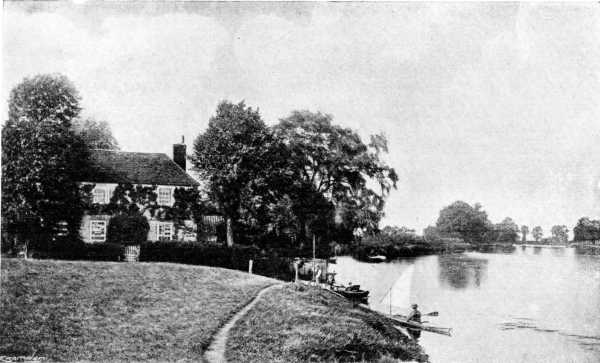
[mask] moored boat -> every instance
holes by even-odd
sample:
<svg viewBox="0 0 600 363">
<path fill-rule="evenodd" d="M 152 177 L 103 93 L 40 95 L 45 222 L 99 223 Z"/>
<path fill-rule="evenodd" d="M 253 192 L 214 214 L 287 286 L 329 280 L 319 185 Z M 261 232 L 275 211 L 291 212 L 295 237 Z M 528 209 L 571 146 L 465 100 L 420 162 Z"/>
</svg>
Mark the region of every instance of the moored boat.
<svg viewBox="0 0 600 363">
<path fill-rule="evenodd" d="M 366 300 L 370 292 L 365 290 L 360 290 L 360 285 L 353 285 L 348 287 L 331 285 L 331 288 L 333 291 L 349 299 L 354 300 Z"/>
<path fill-rule="evenodd" d="M 376 263 L 385 262 L 387 259 L 387 257 L 382 255 L 375 255 L 373 256 L 367 256 L 367 260 L 370 262 Z"/>
</svg>

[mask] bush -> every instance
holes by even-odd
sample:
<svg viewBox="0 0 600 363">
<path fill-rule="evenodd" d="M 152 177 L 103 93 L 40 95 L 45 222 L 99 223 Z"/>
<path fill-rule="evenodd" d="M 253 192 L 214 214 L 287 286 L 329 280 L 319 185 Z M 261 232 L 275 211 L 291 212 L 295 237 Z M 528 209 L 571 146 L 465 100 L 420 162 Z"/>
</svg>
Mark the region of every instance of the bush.
<svg viewBox="0 0 600 363">
<path fill-rule="evenodd" d="M 112 217 L 109 222 L 107 233 L 107 242 L 112 243 L 126 245 L 138 245 L 147 240 L 148 231 L 150 227 L 146 218 L 140 214 L 120 214 Z"/>
</svg>

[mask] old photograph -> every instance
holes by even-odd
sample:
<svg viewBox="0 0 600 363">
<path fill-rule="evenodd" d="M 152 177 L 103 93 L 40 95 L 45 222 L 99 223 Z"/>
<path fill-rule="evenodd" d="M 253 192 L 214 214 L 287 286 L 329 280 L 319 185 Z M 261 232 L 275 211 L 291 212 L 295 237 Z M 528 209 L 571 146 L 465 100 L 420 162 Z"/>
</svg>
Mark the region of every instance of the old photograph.
<svg viewBox="0 0 600 363">
<path fill-rule="evenodd" d="M 233 363 L 268 362 L 600 363 L 600 2 L 297 2 L 113 1 L 75 0 L 2 2 L 1 159 L 0 362 L 178 362 Z"/>
</svg>

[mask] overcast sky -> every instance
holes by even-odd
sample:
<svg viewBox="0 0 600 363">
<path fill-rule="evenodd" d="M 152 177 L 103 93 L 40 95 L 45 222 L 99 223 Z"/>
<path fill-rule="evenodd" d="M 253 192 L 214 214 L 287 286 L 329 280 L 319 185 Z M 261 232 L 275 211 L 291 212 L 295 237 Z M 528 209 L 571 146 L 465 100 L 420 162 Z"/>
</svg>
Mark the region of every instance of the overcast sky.
<svg viewBox="0 0 600 363">
<path fill-rule="evenodd" d="M 10 89 L 26 76 L 59 71 L 70 78 L 80 92 L 85 115 L 108 121 L 123 150 L 171 153 L 171 145 L 185 135 L 189 150 L 194 137 L 204 130 L 219 101 L 225 99 L 259 107 L 264 120 L 271 125 L 297 108 L 333 114 L 335 122 L 358 130 L 361 135 L 384 132 L 390 143 L 389 163 L 397 170 L 401 181 L 387 202 L 385 224 L 404 225 L 419 229 L 435 222 L 440 209 L 458 199 L 482 204 L 494 223 L 509 215 L 519 224 L 541 225 L 548 234 L 552 224 L 566 224 L 571 229 L 580 216 L 600 217 L 600 6 L 597 2 L 580 5 L 507 4 L 295 3 L 145 3 L 21 4 L 4 2 L 2 100 L 7 100 Z"/>
</svg>

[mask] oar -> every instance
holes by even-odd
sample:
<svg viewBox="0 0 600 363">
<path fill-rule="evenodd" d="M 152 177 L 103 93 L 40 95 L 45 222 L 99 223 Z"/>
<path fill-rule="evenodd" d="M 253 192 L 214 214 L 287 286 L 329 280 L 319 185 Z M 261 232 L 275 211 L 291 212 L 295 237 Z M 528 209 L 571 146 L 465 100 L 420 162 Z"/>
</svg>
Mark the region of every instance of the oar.
<svg viewBox="0 0 600 363">
<path fill-rule="evenodd" d="M 438 316 L 439 314 L 440 313 L 436 311 L 432 311 L 434 312 L 431 312 L 423 315 L 426 316 Z"/>
</svg>

